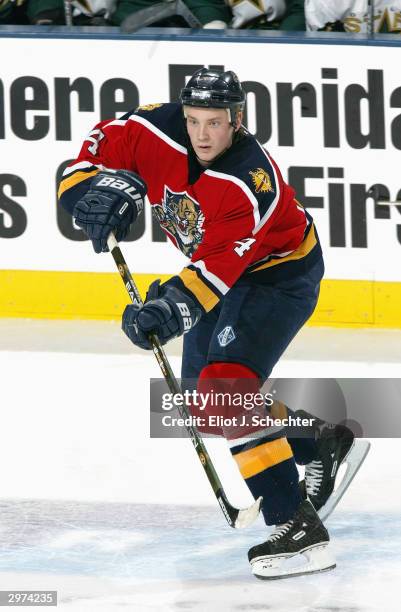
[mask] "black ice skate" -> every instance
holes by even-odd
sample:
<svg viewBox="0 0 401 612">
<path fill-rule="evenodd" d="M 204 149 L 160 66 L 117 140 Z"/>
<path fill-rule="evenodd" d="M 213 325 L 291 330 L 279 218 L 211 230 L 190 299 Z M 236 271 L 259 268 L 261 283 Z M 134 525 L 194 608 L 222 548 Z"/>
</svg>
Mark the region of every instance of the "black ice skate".
<svg viewBox="0 0 401 612">
<path fill-rule="evenodd" d="M 252 572 L 258 579 L 276 579 L 320 572 L 332 569 L 336 566 L 334 558 L 329 550 L 329 535 L 312 505 L 308 500 L 303 500 L 291 520 L 281 525 L 277 525 L 267 541 L 250 549 L 248 553 L 248 557 L 252 567 Z"/>
<path fill-rule="evenodd" d="M 305 480 L 300 483 L 304 496 L 307 496 L 323 521 L 328 517 L 337 505 L 353 479 L 369 451 L 370 443 L 364 440 L 354 440 L 354 434 L 348 427 L 341 425 L 331 425 L 299 409 L 296 414 L 302 418 L 315 418 L 318 452 L 316 459 L 305 466 Z M 340 482 L 336 484 L 336 479 L 339 469 L 342 464 L 346 465 L 346 471 Z"/>
</svg>

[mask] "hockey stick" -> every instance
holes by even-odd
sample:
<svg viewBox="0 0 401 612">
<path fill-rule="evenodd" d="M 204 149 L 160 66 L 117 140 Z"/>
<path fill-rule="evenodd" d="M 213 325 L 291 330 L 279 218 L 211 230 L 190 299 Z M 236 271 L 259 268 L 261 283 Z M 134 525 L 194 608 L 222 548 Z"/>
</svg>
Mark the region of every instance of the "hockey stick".
<svg viewBox="0 0 401 612">
<path fill-rule="evenodd" d="M 368 4 L 369 6 L 369 13 L 368 32 L 370 37 L 373 38 L 375 33 L 374 26 L 374 21 L 375 11 L 374 0 L 369 0 Z"/>
<path fill-rule="evenodd" d="M 259 513 L 262 502 L 261 496 L 249 507 L 244 509 L 237 509 L 229 503 L 219 478 L 206 448 L 195 427 L 186 424 L 187 431 L 224 515 L 229 525 L 234 528 L 240 528 L 247 527 L 255 521 Z M 114 235 L 110 234 L 107 243 L 130 298 L 133 303 L 139 306 L 144 304 Z M 155 334 L 150 334 L 149 336 L 154 354 L 158 362 L 170 391 L 174 394 L 183 394 L 173 372 L 163 348 Z M 190 414 L 186 406 L 180 403 L 177 407 L 181 418 L 190 419 Z"/>
<path fill-rule="evenodd" d="M 134 33 L 139 29 L 153 24 L 164 19 L 174 16 L 180 16 L 184 18 L 190 28 L 201 28 L 202 24 L 182 0 L 164 0 L 164 1 L 153 5 L 130 14 L 125 18 L 121 25 L 121 30 L 125 33 Z"/>
<path fill-rule="evenodd" d="M 64 7 L 65 21 L 67 26 L 73 26 L 73 9 L 71 0 L 64 0 Z"/>
</svg>

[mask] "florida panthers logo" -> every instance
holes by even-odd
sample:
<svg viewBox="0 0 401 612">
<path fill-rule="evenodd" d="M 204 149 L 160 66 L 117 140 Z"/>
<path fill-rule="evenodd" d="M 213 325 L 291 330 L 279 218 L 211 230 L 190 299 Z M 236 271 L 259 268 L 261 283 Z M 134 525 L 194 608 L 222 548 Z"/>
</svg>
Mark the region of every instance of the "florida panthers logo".
<svg viewBox="0 0 401 612">
<path fill-rule="evenodd" d="M 263 168 L 258 168 L 254 171 L 250 171 L 249 174 L 252 179 L 256 193 L 273 192 L 272 182 L 269 175 Z"/>
<path fill-rule="evenodd" d="M 198 203 L 185 192 L 176 193 L 165 187 L 163 203 L 153 206 L 153 210 L 162 228 L 171 235 L 176 240 L 178 248 L 187 256 L 190 257 L 198 247 L 202 239 L 204 216 Z"/>
</svg>

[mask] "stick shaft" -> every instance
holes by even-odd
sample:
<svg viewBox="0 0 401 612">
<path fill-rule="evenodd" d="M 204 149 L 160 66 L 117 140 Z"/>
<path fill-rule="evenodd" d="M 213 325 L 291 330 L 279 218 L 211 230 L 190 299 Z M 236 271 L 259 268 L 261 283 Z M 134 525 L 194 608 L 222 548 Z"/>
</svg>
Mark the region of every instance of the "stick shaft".
<svg viewBox="0 0 401 612">
<path fill-rule="evenodd" d="M 374 26 L 375 6 L 375 1 L 373 0 L 369 0 L 369 28 L 369 33 L 370 37 L 374 37 L 375 32 L 374 30 Z"/>
<path fill-rule="evenodd" d="M 72 26 L 73 24 L 72 5 L 71 0 L 64 0 L 64 9 L 66 25 L 68 26 Z"/>
<path fill-rule="evenodd" d="M 188 433 L 224 516 L 231 527 L 236 528 L 246 527 L 255 521 L 259 513 L 263 499 L 259 497 L 249 508 L 238 509 L 230 504 L 225 493 L 222 485 L 206 448 L 195 427 L 191 425 L 185 425 Z M 107 243 L 128 293 L 133 303 L 140 305 L 144 304 L 114 235 L 110 234 Z M 149 337 L 154 353 L 170 390 L 174 394 L 182 394 L 180 386 L 174 375 L 163 348 L 155 334 L 150 334 Z M 187 423 L 191 416 L 187 407 L 180 403 L 177 407 L 181 418 Z"/>
<path fill-rule="evenodd" d="M 144 304 L 116 240 L 113 235 L 113 239 L 108 238 L 108 245 L 126 289 L 133 303 L 140 305 Z M 222 485 L 202 440 L 194 427 L 188 425 L 186 428 L 211 485 L 215 494 L 219 493 L 223 490 Z M 174 394 L 183 394 L 180 386 L 173 372 L 167 357 L 159 340 L 155 334 L 151 334 L 149 338 L 151 342 L 153 351 L 155 355 L 170 391 Z M 189 419 L 191 415 L 188 409 L 185 405 L 177 406 L 181 418 L 185 419 Z"/>
</svg>

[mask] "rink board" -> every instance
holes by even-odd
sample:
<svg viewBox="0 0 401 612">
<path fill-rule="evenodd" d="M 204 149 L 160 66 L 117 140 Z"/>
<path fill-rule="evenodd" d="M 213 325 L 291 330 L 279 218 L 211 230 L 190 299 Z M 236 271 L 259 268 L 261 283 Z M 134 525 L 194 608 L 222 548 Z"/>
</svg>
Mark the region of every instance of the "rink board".
<svg viewBox="0 0 401 612">
<path fill-rule="evenodd" d="M 0 37 L 1 57 L 13 57 L 13 63 L 2 66 L 0 74 L 0 235 L 0 281 L 6 289 L 0 296 L 0 316 L 23 316 L 61 318 L 117 318 L 126 300 L 109 255 L 97 256 L 56 203 L 57 180 L 66 162 L 77 154 L 84 136 L 100 118 L 119 116 L 137 105 L 174 99 L 189 74 L 202 65 L 224 65 L 237 71 L 248 93 L 247 126 L 269 150 L 297 191 L 297 196 L 314 216 L 325 254 L 326 274 L 321 296 L 313 321 L 319 324 L 401 326 L 401 269 L 398 264 L 401 244 L 401 206 L 375 203 L 368 193 L 374 184 L 383 199 L 401 200 L 401 185 L 398 172 L 401 143 L 401 90 L 396 69 L 401 59 L 401 46 L 381 44 L 367 45 L 350 38 L 348 44 L 327 44 L 328 40 L 229 37 L 188 39 L 159 37 L 109 38 L 85 40 L 77 33 L 75 38 L 22 38 Z M 164 241 L 147 212 L 123 249 L 143 291 L 154 277 L 177 273 L 187 263 L 184 257 Z M 96 61 L 87 62 L 88 44 Z M 280 62 L 268 62 L 268 58 L 280 57 Z"/>
<path fill-rule="evenodd" d="M 6 317 L 25 317 L 55 319 L 97 319 L 114 320 L 119 319 L 129 299 L 118 274 L 81 272 L 28 271 L 16 270 L 0 271 L 0 284 L 3 289 L 0 295 L 0 315 Z M 318 305 L 309 323 L 318 325 L 353 326 L 401 327 L 400 305 L 401 301 L 401 283 L 342 280 L 323 280 Z M 142 297 L 146 296 L 146 291 L 150 283 L 158 277 L 163 281 L 168 279 L 169 275 L 136 274 L 135 278 Z"/>
</svg>

